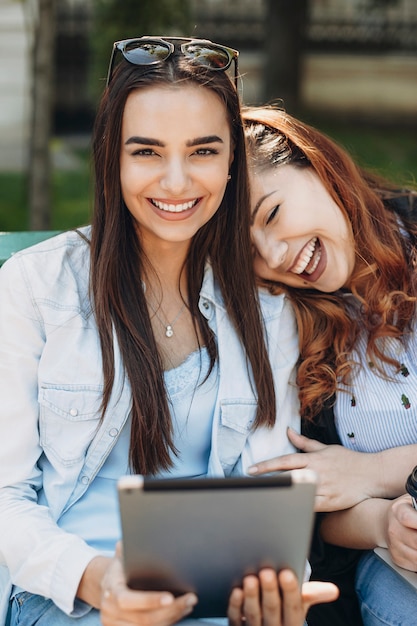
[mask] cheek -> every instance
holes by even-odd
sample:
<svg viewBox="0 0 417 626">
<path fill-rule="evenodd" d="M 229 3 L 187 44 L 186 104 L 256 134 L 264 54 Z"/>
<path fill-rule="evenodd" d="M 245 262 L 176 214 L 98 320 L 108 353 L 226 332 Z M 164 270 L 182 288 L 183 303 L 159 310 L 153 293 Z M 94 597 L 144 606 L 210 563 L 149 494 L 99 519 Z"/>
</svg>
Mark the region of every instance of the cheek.
<svg viewBox="0 0 417 626">
<path fill-rule="evenodd" d="M 356 248 L 352 230 L 344 222 L 342 227 L 340 229 L 340 233 L 338 239 L 341 241 L 340 252 L 344 254 L 346 263 L 351 270 L 355 264 L 356 256 Z"/>
<path fill-rule="evenodd" d="M 120 171 L 120 183 L 123 196 L 124 195 L 128 195 L 131 193 L 132 183 L 134 179 L 132 175 L 129 167 L 123 166 Z"/>
<path fill-rule="evenodd" d="M 349 278 L 351 276 L 355 268 L 356 262 L 356 256 L 355 247 L 353 242 L 349 242 L 347 253 L 347 266 Z"/>
<path fill-rule="evenodd" d="M 217 172 L 216 173 L 208 174 L 202 179 L 202 184 L 199 186 L 203 194 L 215 201 L 217 209 L 219 207 L 225 194 L 227 187 L 227 175 Z"/>
<path fill-rule="evenodd" d="M 138 178 L 134 176 L 129 176 L 126 172 L 120 178 L 121 191 L 122 197 L 126 206 L 131 213 L 135 213 L 137 211 L 138 203 L 139 198 L 142 196 L 140 187 L 138 184 Z"/>
<path fill-rule="evenodd" d="M 133 166 L 135 165 L 130 165 L 123 168 L 120 173 L 120 182 L 122 194 L 124 198 L 140 195 L 145 189 L 149 182 L 149 176 L 146 175 L 146 170 Z"/>
<path fill-rule="evenodd" d="M 253 263 L 254 269 L 257 275 L 262 276 L 265 270 L 265 263 L 261 256 L 259 255 L 257 251 L 256 252 L 253 256 Z"/>
<path fill-rule="evenodd" d="M 261 261 L 266 256 L 267 244 L 265 233 L 261 228 L 252 226 L 251 231 L 251 238 L 253 245 L 254 258 L 258 258 Z"/>
<path fill-rule="evenodd" d="M 270 280 L 274 280 L 275 276 L 257 249 L 255 249 L 253 256 L 253 265 L 255 273 L 259 278 Z"/>
<path fill-rule="evenodd" d="M 227 178 L 229 170 L 227 165 L 223 165 L 219 166 L 214 166 L 208 170 L 205 174 L 205 180 L 207 181 L 207 185 L 211 188 L 212 192 L 224 193 L 228 181 Z"/>
<path fill-rule="evenodd" d="M 229 161 L 229 156 L 226 152 L 225 154 L 216 156 L 213 160 L 196 164 L 196 169 L 192 169 L 192 174 L 200 179 L 200 181 L 205 181 L 207 187 L 209 187 L 213 192 L 217 189 L 220 190 L 225 188 L 228 181 L 228 176 L 230 168 Z"/>
</svg>

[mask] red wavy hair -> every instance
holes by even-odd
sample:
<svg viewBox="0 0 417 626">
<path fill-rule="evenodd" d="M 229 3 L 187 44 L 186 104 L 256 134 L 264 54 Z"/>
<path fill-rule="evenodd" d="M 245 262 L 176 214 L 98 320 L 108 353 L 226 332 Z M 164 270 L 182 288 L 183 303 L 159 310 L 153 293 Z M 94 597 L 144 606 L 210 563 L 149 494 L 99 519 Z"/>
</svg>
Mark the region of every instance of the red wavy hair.
<svg viewBox="0 0 417 626">
<path fill-rule="evenodd" d="M 396 190 L 394 185 L 360 168 L 346 151 L 323 133 L 293 117 L 280 108 L 268 107 L 247 107 L 243 111 L 250 165 L 260 172 L 285 163 L 313 169 L 352 227 L 355 243 L 356 264 L 351 279 L 351 290 L 360 304 L 359 312 L 354 315 L 347 308 L 342 291 L 329 294 L 315 290 L 298 289 L 278 283 L 265 283 L 272 293 L 287 293 L 293 304 L 298 324 L 300 355 L 297 380 L 299 388 L 302 417 L 312 419 L 334 395 L 338 387 L 338 380 L 348 384 L 354 365 L 351 354 L 360 330 L 365 328 L 368 335 L 368 359 L 373 361 L 381 374 L 387 376 L 400 367 L 400 363 L 384 354 L 380 338 L 387 337 L 402 338 L 409 332 L 416 313 L 417 287 L 417 223 L 402 215 L 403 230 L 391 203 L 399 198 L 407 201 L 411 207 L 417 200 L 416 192 Z"/>
</svg>

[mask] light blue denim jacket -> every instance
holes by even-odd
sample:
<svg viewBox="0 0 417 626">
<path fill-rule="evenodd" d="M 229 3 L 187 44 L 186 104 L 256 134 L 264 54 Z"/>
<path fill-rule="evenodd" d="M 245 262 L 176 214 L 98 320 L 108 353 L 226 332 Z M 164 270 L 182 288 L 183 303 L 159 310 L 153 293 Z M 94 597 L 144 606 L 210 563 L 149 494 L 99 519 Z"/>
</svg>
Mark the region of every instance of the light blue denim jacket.
<svg viewBox="0 0 417 626">
<path fill-rule="evenodd" d="M 97 553 L 82 540 L 59 529 L 55 521 L 82 496 L 106 459 L 129 415 L 131 402 L 129 384 L 125 379 L 116 340 L 115 345 L 115 383 L 110 402 L 102 423 L 99 418 L 103 385 L 100 343 L 88 291 L 89 269 L 89 245 L 75 232 L 68 232 L 16 254 L 0 269 L 0 561 L 0 588 L 2 599 L 0 623 L 4 623 L 11 582 L 33 593 L 49 597 L 67 614 L 73 611 L 75 594 L 84 569 Z M 209 474 L 220 476 L 244 472 L 249 465 L 259 460 L 292 451 L 286 435 L 288 425 L 299 431 L 299 410 L 294 375 L 298 346 L 294 316 L 286 298 L 260 294 L 277 394 L 277 421 L 273 429 L 250 430 L 255 415 L 256 405 L 241 345 L 225 311 L 220 293 L 208 265 L 200 295 L 200 309 L 216 335 L 219 355 L 219 390 L 214 414 Z"/>
</svg>

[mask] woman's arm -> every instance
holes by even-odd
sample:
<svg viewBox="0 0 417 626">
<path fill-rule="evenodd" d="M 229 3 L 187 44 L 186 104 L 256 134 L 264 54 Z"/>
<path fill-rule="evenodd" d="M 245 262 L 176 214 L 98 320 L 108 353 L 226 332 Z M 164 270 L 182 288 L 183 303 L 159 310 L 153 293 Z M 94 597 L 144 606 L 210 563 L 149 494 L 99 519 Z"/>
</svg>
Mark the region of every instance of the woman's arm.
<svg viewBox="0 0 417 626">
<path fill-rule="evenodd" d="M 42 452 L 39 431 L 38 372 L 45 344 L 45 329 L 33 297 L 34 284 L 21 268 L 21 260 L 17 255 L 3 266 L 0 272 L 0 454 L 1 461 L 0 482 L 0 554 L 7 566 L 14 583 L 26 590 L 53 598 L 56 604 L 64 611 L 71 613 L 78 583 L 86 566 L 97 553 L 78 537 L 68 534 L 58 528 L 48 508 L 38 503 L 43 483 L 44 470 L 39 462 Z"/>
<path fill-rule="evenodd" d="M 327 542 L 336 545 L 349 548 L 362 549 L 372 549 L 378 546 L 383 547 L 387 547 L 387 527 L 389 510 L 392 504 L 389 500 L 371 498 L 362 502 L 355 506 L 349 509 L 329 513 L 324 516 L 320 528 L 322 538 Z"/>
<path fill-rule="evenodd" d="M 303 454 L 295 453 L 278 457 L 256 464 L 256 469 L 249 470 L 253 475 L 271 471 L 297 469 L 306 467 L 313 470 L 319 475 L 319 482 L 316 503 L 316 511 L 335 511 L 351 507 L 368 498 L 395 498 L 404 493 L 406 478 L 415 465 L 417 454 L 417 444 L 392 448 L 376 453 L 365 453 L 353 451 L 338 445 L 326 445 L 301 435 L 289 428 L 288 437 L 295 447 L 301 450 Z"/>
<path fill-rule="evenodd" d="M 97 556 L 88 564 L 81 578 L 77 591 L 77 597 L 81 600 L 95 608 L 100 609 L 102 598 L 102 584 L 106 574 L 112 563 L 112 558 L 101 556 Z"/>
<path fill-rule="evenodd" d="M 370 499 L 348 510 L 326 514 L 321 525 L 321 534 L 324 540 L 330 543 L 350 548 L 367 549 L 372 549 L 377 546 L 388 548 L 393 561 L 399 566 L 412 571 L 417 571 L 417 511 L 412 507 L 410 495 L 406 494 L 394 500 Z"/>
</svg>

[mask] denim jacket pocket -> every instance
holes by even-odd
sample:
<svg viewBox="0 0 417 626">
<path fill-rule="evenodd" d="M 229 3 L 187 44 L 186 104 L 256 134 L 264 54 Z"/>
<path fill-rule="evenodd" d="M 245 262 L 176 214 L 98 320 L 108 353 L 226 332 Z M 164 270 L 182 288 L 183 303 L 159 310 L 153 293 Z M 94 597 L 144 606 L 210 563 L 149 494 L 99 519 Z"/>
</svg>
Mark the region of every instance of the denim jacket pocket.
<svg viewBox="0 0 417 626">
<path fill-rule="evenodd" d="M 217 442 L 218 448 L 218 454 L 220 462 L 226 475 L 230 475 L 239 459 L 245 445 L 255 419 L 257 407 L 256 403 L 249 400 L 240 400 L 230 401 L 226 403 L 221 403 L 221 408 L 220 421 Z"/>
<path fill-rule="evenodd" d="M 101 386 L 64 385 L 58 387 L 42 386 L 39 393 L 40 415 L 40 441 L 45 453 L 53 455 L 57 460 L 65 465 L 70 465 L 80 462 L 85 456 L 87 450 L 97 431 L 100 424 L 102 394 L 103 390 Z"/>
</svg>

